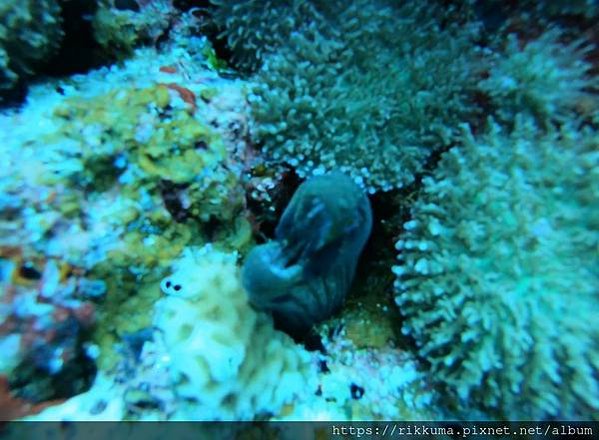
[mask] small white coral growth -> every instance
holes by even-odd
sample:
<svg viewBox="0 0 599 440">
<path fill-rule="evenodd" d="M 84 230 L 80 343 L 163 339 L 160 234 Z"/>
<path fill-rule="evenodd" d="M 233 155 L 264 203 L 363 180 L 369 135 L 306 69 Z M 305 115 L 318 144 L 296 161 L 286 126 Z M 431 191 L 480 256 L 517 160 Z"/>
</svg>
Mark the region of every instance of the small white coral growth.
<svg viewBox="0 0 599 440">
<path fill-rule="evenodd" d="M 438 397 L 413 355 L 396 347 L 388 347 L 360 349 L 348 338 L 344 329 L 330 338 L 331 327 L 322 326 L 321 336 L 325 351 L 320 360 L 328 368 L 318 374 L 318 393 L 307 395 L 305 399 L 296 401 L 291 411 L 283 415 L 280 420 L 291 421 L 314 420 L 318 421 L 403 420 L 429 420 L 442 419 L 443 415 L 440 409 L 431 404 Z"/>
<path fill-rule="evenodd" d="M 170 371 L 178 396 L 191 403 L 177 411 L 175 418 L 203 420 L 249 420 L 260 414 L 275 414 L 304 389 L 310 389 L 311 357 L 303 348 L 296 346 L 288 336 L 275 330 L 269 317 L 257 313 L 249 306 L 246 294 L 241 285 L 235 254 L 226 254 L 207 246 L 199 249 L 188 248 L 174 266 L 173 274 L 162 281 L 161 287 L 166 296 L 157 303 L 154 324 L 161 332 L 171 359 Z"/>
<path fill-rule="evenodd" d="M 481 89 L 490 95 L 500 109 L 500 116 L 509 120 L 513 119 L 514 114 L 525 108 L 544 120 L 563 120 L 573 109 L 590 106 L 592 110 L 599 107 L 597 96 L 588 92 L 592 89 L 599 89 L 599 80 L 590 76 L 591 64 L 584 59 L 593 48 L 583 40 L 579 39 L 566 43 L 562 43 L 563 35 L 559 28 L 551 28 L 535 40 L 523 44 L 514 33 L 508 36 L 504 53 L 495 54 L 494 65 L 490 71 L 488 78 L 480 82 Z"/>
</svg>

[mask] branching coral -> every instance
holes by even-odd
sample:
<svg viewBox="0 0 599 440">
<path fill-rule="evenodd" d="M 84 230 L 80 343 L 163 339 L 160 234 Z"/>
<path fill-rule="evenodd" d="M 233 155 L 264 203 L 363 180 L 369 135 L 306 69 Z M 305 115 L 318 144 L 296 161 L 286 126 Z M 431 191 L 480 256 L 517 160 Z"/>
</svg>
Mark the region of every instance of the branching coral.
<svg viewBox="0 0 599 440">
<path fill-rule="evenodd" d="M 499 115 L 502 119 L 511 120 L 516 113 L 525 109 L 533 113 L 543 121 L 564 119 L 577 108 L 590 107 L 591 110 L 599 108 L 599 97 L 589 93 L 592 89 L 599 90 L 599 80 L 589 74 L 593 65 L 585 60 L 593 47 L 581 39 L 563 43 L 564 36 L 559 28 L 551 28 L 534 40 L 522 43 L 515 34 L 508 35 L 504 51 L 495 54 L 489 77 L 480 83 L 481 89 L 490 95 L 499 108 Z"/>
<path fill-rule="evenodd" d="M 412 208 L 413 219 L 404 225 L 405 230 L 397 244 L 400 263 L 393 269 L 397 276 L 397 302 L 404 317 L 403 332 L 415 339 L 420 355 L 430 362 L 433 377 L 464 406 L 479 404 L 508 418 L 540 419 L 548 417 L 589 418 L 599 410 L 599 335 L 595 317 L 599 311 L 598 272 L 599 219 L 597 181 L 599 176 L 598 133 L 572 123 L 543 135 L 529 118 L 518 117 L 514 133 L 506 134 L 493 123 L 488 132 L 477 139 L 466 129 L 460 146 L 445 153 L 433 177 L 425 179 L 422 196 Z"/>
<path fill-rule="evenodd" d="M 340 170 L 372 190 L 381 189 L 386 190 L 410 183 L 433 151 L 452 142 L 457 124 L 471 116 L 476 110 L 468 101 L 469 93 L 475 89 L 477 51 L 471 40 L 476 34 L 476 26 L 451 20 L 441 25 L 444 13 L 410 1 L 401 6 L 389 5 L 385 2 L 360 1 L 347 3 L 334 2 L 323 8 L 320 20 L 311 21 L 289 35 L 289 41 L 274 54 L 265 58 L 264 65 L 255 78 L 257 84 L 250 98 L 255 122 L 252 129 L 253 137 L 261 142 L 270 157 L 288 162 L 303 175 L 318 171 Z"/>
</svg>

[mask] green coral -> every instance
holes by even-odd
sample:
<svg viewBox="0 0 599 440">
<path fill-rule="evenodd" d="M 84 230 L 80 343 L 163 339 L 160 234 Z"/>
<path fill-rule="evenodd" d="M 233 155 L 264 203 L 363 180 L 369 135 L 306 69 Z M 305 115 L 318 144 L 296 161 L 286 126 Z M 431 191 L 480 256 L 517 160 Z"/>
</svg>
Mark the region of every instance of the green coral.
<svg viewBox="0 0 599 440">
<path fill-rule="evenodd" d="M 217 71 L 225 70 L 227 67 L 227 63 L 223 60 L 218 57 L 214 49 L 210 44 L 206 44 L 201 52 L 207 63 L 210 69 Z M 203 92 L 207 94 L 206 99 L 210 100 L 211 98 L 209 91 L 209 89 L 204 89 Z"/>
<path fill-rule="evenodd" d="M 147 2 L 138 2 L 142 5 L 132 9 L 121 9 L 115 6 L 115 0 L 100 0 L 92 22 L 96 41 L 109 53 L 124 56 L 130 55 L 135 48 L 144 44 L 155 42 L 168 28 L 175 11 L 169 0 L 162 0 Z"/>
<path fill-rule="evenodd" d="M 430 362 L 432 377 L 459 403 L 467 407 L 479 404 L 501 417 L 531 420 L 550 417 L 565 418 L 591 418 L 599 409 L 599 330 L 595 322 L 599 311 L 599 208 L 598 180 L 599 176 L 599 134 L 595 130 L 570 122 L 560 128 L 543 134 L 528 117 L 518 116 L 514 131 L 508 134 L 492 123 L 488 131 L 477 139 L 466 129 L 460 146 L 444 154 L 434 175 L 425 179 L 421 197 L 412 208 L 413 219 L 404 224 L 404 232 L 396 247 L 400 252 L 396 272 L 397 303 L 404 317 L 403 332 L 415 339 L 419 354 Z"/>
<path fill-rule="evenodd" d="M 182 99 L 183 87 L 158 84 L 146 88 L 114 89 L 94 97 L 67 99 L 54 110 L 54 118 L 60 128 L 42 140 L 49 146 L 60 145 L 67 139 L 77 146 L 72 153 L 80 163 L 66 178 L 73 186 L 83 186 L 88 193 L 86 197 L 91 206 L 78 214 L 93 217 L 94 206 L 103 213 L 101 218 L 95 218 L 90 224 L 107 223 L 118 235 L 118 243 L 111 246 L 106 259 L 93 266 L 94 276 L 108 280 L 108 296 L 99 311 L 99 325 L 95 336 L 103 351 L 102 367 L 108 367 L 116 360 L 111 347 L 126 333 L 135 331 L 150 324 L 148 317 L 158 294 L 155 281 L 162 276 L 166 265 L 188 245 L 195 245 L 218 238 L 226 245 L 242 249 L 251 242 L 249 223 L 238 216 L 244 201 L 237 174 L 226 167 L 227 153 L 222 139 L 198 115 L 195 107 Z M 114 201 L 111 207 L 100 206 L 107 198 Z"/>
<path fill-rule="evenodd" d="M 79 173 L 70 178 L 75 181 L 85 183 L 95 190 L 102 189 L 116 184 L 120 180 L 125 182 L 130 195 L 142 189 L 156 193 L 163 182 L 167 181 L 182 188 L 189 203 L 186 207 L 191 216 L 207 221 L 213 217 L 225 220 L 233 217 L 232 209 L 241 205 L 241 194 L 233 194 L 229 191 L 237 182 L 236 175 L 221 166 L 227 155 L 222 139 L 206 125 L 194 117 L 189 105 L 176 105 L 172 100 L 179 93 L 161 84 L 143 89 L 113 90 L 103 95 L 88 99 L 75 98 L 67 101 L 55 110 L 55 115 L 65 123 L 62 129 L 49 138 L 48 142 L 58 142 L 66 136 L 81 145 L 80 155 L 84 165 Z M 118 162 L 129 169 L 119 168 Z M 106 178 L 114 180 L 105 183 Z"/>
<path fill-rule="evenodd" d="M 15 86 L 19 80 L 33 73 L 37 65 L 47 59 L 58 47 L 62 38 L 62 33 L 59 3 L 53 0 L 21 0 L 17 2 L 13 0 L 0 0 L 0 93 L 6 92 Z"/>
<path fill-rule="evenodd" d="M 557 28 L 551 28 L 536 39 L 522 43 L 515 34 L 508 35 L 505 48 L 493 54 L 489 77 L 480 82 L 481 89 L 490 96 L 499 110 L 499 116 L 505 120 L 512 120 L 515 114 L 525 108 L 543 121 L 565 119 L 576 109 L 582 110 L 586 107 L 590 110 L 599 108 L 599 101 L 596 95 L 590 93 L 591 89 L 599 90 L 599 82 L 596 76 L 591 76 L 592 64 L 585 60 L 593 48 L 581 38 L 567 43 L 561 42 L 564 38 L 563 32 Z"/>
<path fill-rule="evenodd" d="M 285 43 L 292 32 L 300 26 L 302 22 L 317 19 L 317 14 L 313 5 L 306 1 L 286 0 L 209 0 L 215 7 L 211 15 L 212 19 L 221 32 L 221 36 L 225 37 L 233 53 L 233 62 L 236 67 L 248 71 L 256 70 L 262 63 L 266 55 L 273 52 Z"/>
<path fill-rule="evenodd" d="M 452 8 L 444 11 L 416 2 L 408 2 L 400 6 L 381 2 L 364 1 L 350 2 L 332 2 L 323 10 L 321 19 L 308 22 L 300 29 L 291 33 L 285 46 L 266 58 L 256 77 L 256 85 L 250 98 L 253 114 L 252 134 L 272 159 L 288 161 L 302 175 L 323 171 L 340 170 L 362 182 L 371 190 L 396 188 L 411 183 L 433 151 L 451 144 L 455 138 L 457 124 L 475 115 L 476 109 L 470 100 L 476 87 L 477 71 L 481 65 L 473 39 L 477 34 L 477 26 L 456 20 Z"/>
</svg>

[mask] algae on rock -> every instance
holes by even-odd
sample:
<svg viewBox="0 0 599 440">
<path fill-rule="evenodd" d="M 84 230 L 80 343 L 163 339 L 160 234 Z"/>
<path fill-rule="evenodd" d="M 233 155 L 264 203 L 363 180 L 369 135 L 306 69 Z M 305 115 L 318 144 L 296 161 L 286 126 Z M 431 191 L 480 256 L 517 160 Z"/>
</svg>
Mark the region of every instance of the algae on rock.
<svg viewBox="0 0 599 440">
<path fill-rule="evenodd" d="M 113 0 L 99 0 L 98 8 L 93 17 L 94 38 L 107 52 L 122 57 L 131 55 L 134 49 L 144 44 L 155 43 L 169 27 L 173 18 L 178 13 L 170 0 L 138 1 L 132 0 L 129 8 L 118 7 L 117 3 L 124 3 Z"/>
</svg>

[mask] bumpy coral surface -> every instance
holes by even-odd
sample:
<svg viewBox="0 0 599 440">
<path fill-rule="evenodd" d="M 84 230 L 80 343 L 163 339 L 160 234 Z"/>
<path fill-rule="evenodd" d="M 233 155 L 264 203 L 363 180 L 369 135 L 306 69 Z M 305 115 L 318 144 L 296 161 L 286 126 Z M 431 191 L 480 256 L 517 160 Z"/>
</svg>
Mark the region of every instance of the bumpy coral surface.
<svg viewBox="0 0 599 440">
<path fill-rule="evenodd" d="M 599 98 L 589 92 L 593 89 L 599 90 L 599 82 L 596 76 L 591 76 L 592 64 L 585 59 L 592 50 L 592 46 L 581 39 L 563 43 L 565 37 L 559 28 L 551 28 L 532 41 L 521 42 L 514 33 L 508 36 L 504 49 L 494 54 L 490 76 L 480 83 L 481 89 L 490 95 L 497 106 L 502 119 L 512 120 L 517 112 L 525 109 L 533 113 L 543 121 L 564 119 L 575 110 L 591 110 L 599 108 Z"/>
<path fill-rule="evenodd" d="M 233 52 L 233 61 L 237 67 L 250 71 L 254 70 L 260 66 L 267 55 L 275 51 L 286 42 L 293 30 L 299 28 L 301 23 L 317 18 L 317 13 L 314 6 L 310 2 L 290 0 L 209 0 L 215 7 L 211 15 L 212 19 L 221 31 L 221 35 L 227 39 L 227 43 Z"/>
<path fill-rule="evenodd" d="M 187 249 L 183 257 L 174 264 L 173 274 L 161 281 L 161 287 L 166 296 L 157 303 L 154 324 L 162 333 L 171 361 L 169 370 L 179 398 L 195 403 L 180 410 L 175 417 L 208 420 L 247 420 L 261 414 L 275 413 L 308 387 L 310 374 L 310 355 L 285 335 L 273 329 L 271 320 L 264 315 L 256 313 L 249 305 L 246 294 L 241 285 L 235 255 L 219 252 L 208 246 L 198 250 Z"/>
<path fill-rule="evenodd" d="M 315 358 L 284 334 L 274 330 L 271 319 L 251 308 L 240 282 L 236 254 L 218 251 L 209 244 L 201 248 L 186 248 L 182 256 L 173 263 L 173 273 L 160 282 L 164 297 L 155 304 L 153 326 L 123 338 L 120 345 L 122 356 L 116 368 L 99 373 L 91 389 L 28 419 L 71 421 L 94 420 L 245 420 L 280 414 L 286 405 L 299 398 L 309 402 L 317 388 Z M 413 378 L 412 365 L 406 365 L 408 383 Z"/>
<path fill-rule="evenodd" d="M 60 43 L 62 35 L 60 16 L 60 6 L 56 0 L 24 0 L 16 2 L 12 0 L 1 0 L 0 5 L 0 93 L 12 88 L 21 77 L 31 74 L 37 64 L 44 60 L 56 50 Z"/>
<path fill-rule="evenodd" d="M 204 38 L 186 37 L 184 47 L 172 43 L 164 53 L 151 49 L 141 50 L 123 65 L 100 69 L 87 74 L 31 87 L 26 104 L 21 108 L 4 110 L 0 116 L 0 150 L 6 166 L 0 169 L 0 255 L 9 263 L 17 266 L 32 261 L 51 259 L 62 268 L 76 270 L 80 277 L 103 281 L 106 295 L 96 298 L 96 324 L 93 335 L 72 316 L 78 312 L 79 304 L 64 293 L 38 307 L 37 287 L 26 296 L 32 300 L 22 304 L 20 313 L 30 317 L 3 346 L 10 351 L 5 363 L 7 371 L 27 355 L 28 346 L 19 351 L 19 338 L 31 327 L 37 326 L 39 335 L 31 335 L 33 339 L 47 337 L 45 356 L 39 356 L 39 363 L 58 363 L 54 351 L 63 348 L 65 365 L 71 361 L 70 347 L 63 347 L 75 341 L 77 347 L 93 338 L 101 354 L 97 361 L 101 368 L 113 367 L 118 360 L 114 345 L 126 334 L 140 330 L 151 323 L 151 310 L 159 294 L 158 283 L 170 261 L 189 243 L 201 243 L 207 238 L 218 240 L 224 245 L 241 249 L 251 241 L 249 225 L 239 213 L 243 208 L 242 188 L 239 183 L 241 168 L 233 151 L 242 151 L 244 144 L 228 130 L 230 124 L 238 126 L 243 118 L 243 94 L 239 81 L 222 80 L 209 67 L 204 53 L 209 46 Z M 41 325 L 31 318 L 37 309 L 62 314 L 56 326 L 50 318 Z M 22 292 L 8 275 L 8 288 Z M 14 321 L 9 307 L 2 315 Z M 55 337 L 49 334 L 60 324 L 60 332 Z M 75 296 L 75 287 L 69 285 L 71 290 L 59 288 Z M 1 299 L 10 305 L 12 296 Z M 44 276 L 41 288 L 50 282 Z M 72 326 L 61 325 L 63 319 Z"/>
<path fill-rule="evenodd" d="M 433 176 L 426 179 L 421 198 L 412 208 L 413 219 L 404 225 L 405 230 L 397 244 L 400 263 L 393 269 L 397 276 L 397 303 L 404 317 L 403 332 L 415 339 L 420 355 L 431 363 L 431 375 L 466 408 L 479 404 L 508 418 L 535 419 L 547 417 L 590 418 L 599 408 L 597 373 L 599 369 L 599 336 L 596 317 L 599 312 L 598 269 L 599 220 L 597 182 L 599 174 L 598 135 L 596 131 L 570 124 L 543 135 L 528 118 L 519 118 L 514 133 L 506 134 L 492 123 L 488 132 L 477 139 L 466 129 L 461 145 L 445 154 Z"/>
<path fill-rule="evenodd" d="M 371 190 L 396 188 L 410 183 L 433 151 L 449 144 L 454 137 L 456 125 L 476 112 L 475 107 L 466 105 L 477 79 L 476 49 L 471 40 L 476 34 L 476 26 L 450 19 L 441 27 L 444 14 L 428 5 L 410 2 L 400 6 L 383 2 L 360 1 L 356 2 L 333 2 L 324 9 L 321 19 L 308 22 L 290 34 L 288 43 L 274 54 L 265 58 L 264 65 L 255 78 L 257 83 L 250 98 L 254 117 L 253 134 L 271 158 L 288 162 L 304 175 L 317 171 L 341 170 Z"/>
<path fill-rule="evenodd" d="M 296 400 L 291 407 L 276 418 L 287 421 L 300 420 L 329 420 L 333 421 L 346 420 L 438 420 L 444 417 L 440 409 L 430 404 L 436 399 L 436 394 L 421 366 L 413 354 L 391 345 L 374 348 L 360 349 L 351 342 L 343 325 L 332 327 L 325 325 L 320 329 L 325 353 L 319 355 L 320 370 L 317 376 L 317 391 L 314 396 L 305 395 Z"/>
<path fill-rule="evenodd" d="M 133 49 L 143 44 L 155 43 L 160 36 L 167 30 L 176 13 L 171 0 L 145 1 L 132 0 L 127 2 L 110 0 L 100 0 L 98 4 L 98 8 L 93 18 L 94 35 L 96 40 L 107 52 L 121 56 L 131 54 Z"/>
</svg>

